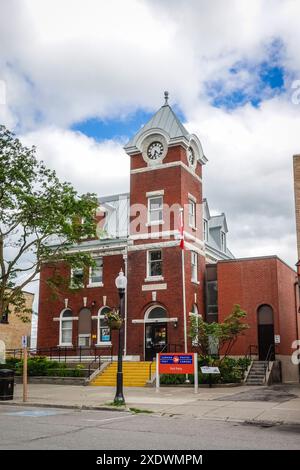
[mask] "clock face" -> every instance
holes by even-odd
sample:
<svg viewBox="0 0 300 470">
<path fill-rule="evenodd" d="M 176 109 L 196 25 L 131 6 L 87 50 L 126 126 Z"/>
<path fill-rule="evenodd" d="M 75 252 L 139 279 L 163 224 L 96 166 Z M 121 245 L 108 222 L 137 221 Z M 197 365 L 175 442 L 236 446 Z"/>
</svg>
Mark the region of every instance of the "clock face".
<svg viewBox="0 0 300 470">
<path fill-rule="evenodd" d="M 147 155 L 149 159 L 154 160 L 155 160 L 161 157 L 163 153 L 164 148 L 162 143 L 157 141 L 155 141 L 150 144 L 147 150 Z"/>
<path fill-rule="evenodd" d="M 195 155 L 193 150 L 190 146 L 187 150 L 187 155 L 188 161 L 191 166 L 193 166 L 195 162 Z"/>
</svg>

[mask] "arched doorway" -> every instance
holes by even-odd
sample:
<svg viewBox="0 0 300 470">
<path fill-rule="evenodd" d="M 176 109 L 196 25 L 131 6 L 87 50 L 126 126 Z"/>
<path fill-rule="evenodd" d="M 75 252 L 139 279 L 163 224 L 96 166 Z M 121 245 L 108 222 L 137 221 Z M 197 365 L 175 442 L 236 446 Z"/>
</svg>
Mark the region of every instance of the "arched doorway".
<svg viewBox="0 0 300 470">
<path fill-rule="evenodd" d="M 258 323 L 258 342 L 259 360 L 265 360 L 269 352 L 271 346 L 273 346 L 271 353 L 270 360 L 275 360 L 274 335 L 274 321 L 273 310 L 271 306 L 266 304 L 260 306 L 257 311 Z"/>
<path fill-rule="evenodd" d="M 84 308 L 79 311 L 78 331 L 78 346 L 86 347 L 90 347 L 91 343 L 91 329 L 92 325 L 91 312 L 88 308 Z"/>
<path fill-rule="evenodd" d="M 156 353 L 158 353 L 164 349 L 167 345 L 167 313 L 166 309 L 158 305 L 154 305 L 147 310 L 145 314 L 145 360 L 147 361 L 152 360 L 156 357 Z"/>
</svg>

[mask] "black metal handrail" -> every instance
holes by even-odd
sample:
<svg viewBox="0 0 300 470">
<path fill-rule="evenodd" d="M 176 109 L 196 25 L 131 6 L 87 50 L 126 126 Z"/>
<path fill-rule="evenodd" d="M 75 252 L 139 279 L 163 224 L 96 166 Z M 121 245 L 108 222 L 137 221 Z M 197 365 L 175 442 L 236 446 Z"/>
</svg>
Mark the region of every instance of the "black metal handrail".
<svg viewBox="0 0 300 470">
<path fill-rule="evenodd" d="M 274 354 L 275 352 L 275 348 L 274 344 L 271 344 L 268 350 L 266 357 L 264 361 L 264 373 L 265 383 L 267 379 L 267 372 L 271 371 L 270 370 L 270 366 L 271 358 Z"/>
<path fill-rule="evenodd" d="M 87 377 L 89 380 L 93 372 L 94 373 L 95 370 L 94 367 L 92 373 L 91 370 L 92 366 L 98 362 L 98 366 L 97 369 L 100 369 L 101 365 L 101 357 L 99 354 L 99 356 L 93 359 L 88 365 L 88 377 Z"/>
</svg>

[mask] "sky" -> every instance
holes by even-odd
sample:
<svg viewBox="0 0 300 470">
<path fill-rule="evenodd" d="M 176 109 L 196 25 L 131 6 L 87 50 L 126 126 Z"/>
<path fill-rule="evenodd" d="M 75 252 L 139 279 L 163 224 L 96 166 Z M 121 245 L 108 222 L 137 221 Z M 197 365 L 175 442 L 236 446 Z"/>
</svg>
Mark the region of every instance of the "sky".
<svg viewBox="0 0 300 470">
<path fill-rule="evenodd" d="M 276 254 L 293 267 L 297 261 L 294 210 L 292 155 L 300 152 L 300 2 L 296 0 L 185 0 L 84 0 L 0 0 L 0 121 L 16 133 L 26 145 L 36 145 L 38 156 L 63 179 L 71 182 L 79 192 L 94 192 L 103 196 L 129 190 L 129 158 L 122 149 L 125 144 L 164 102 L 163 93 L 168 89 L 170 96 L 169 102 L 189 131 L 198 135 L 208 161 L 203 170 L 204 195 L 208 200 L 212 213 L 225 212 L 229 228 L 228 245 L 236 257 L 243 257 Z"/>
</svg>

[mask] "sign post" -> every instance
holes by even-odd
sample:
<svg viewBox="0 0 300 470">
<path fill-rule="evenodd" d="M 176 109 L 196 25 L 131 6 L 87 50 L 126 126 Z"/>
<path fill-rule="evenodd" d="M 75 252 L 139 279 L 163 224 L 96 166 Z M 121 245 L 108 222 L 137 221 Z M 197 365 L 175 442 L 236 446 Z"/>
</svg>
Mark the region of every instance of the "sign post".
<svg viewBox="0 0 300 470">
<path fill-rule="evenodd" d="M 26 402 L 28 393 L 27 394 L 28 389 L 27 382 L 27 361 L 28 357 L 27 344 L 27 336 L 22 336 L 23 357 L 23 402 Z"/>
<path fill-rule="evenodd" d="M 212 386 L 212 374 L 220 374 L 220 371 L 218 367 L 214 367 L 204 366 L 200 368 L 202 369 L 201 370 L 202 374 L 208 374 L 209 376 L 209 388 L 213 387 Z"/>
<path fill-rule="evenodd" d="M 160 374 L 194 374 L 194 389 L 195 393 L 198 393 L 198 368 L 197 353 L 158 353 L 156 357 L 156 391 L 159 392 L 160 382 Z"/>
</svg>

